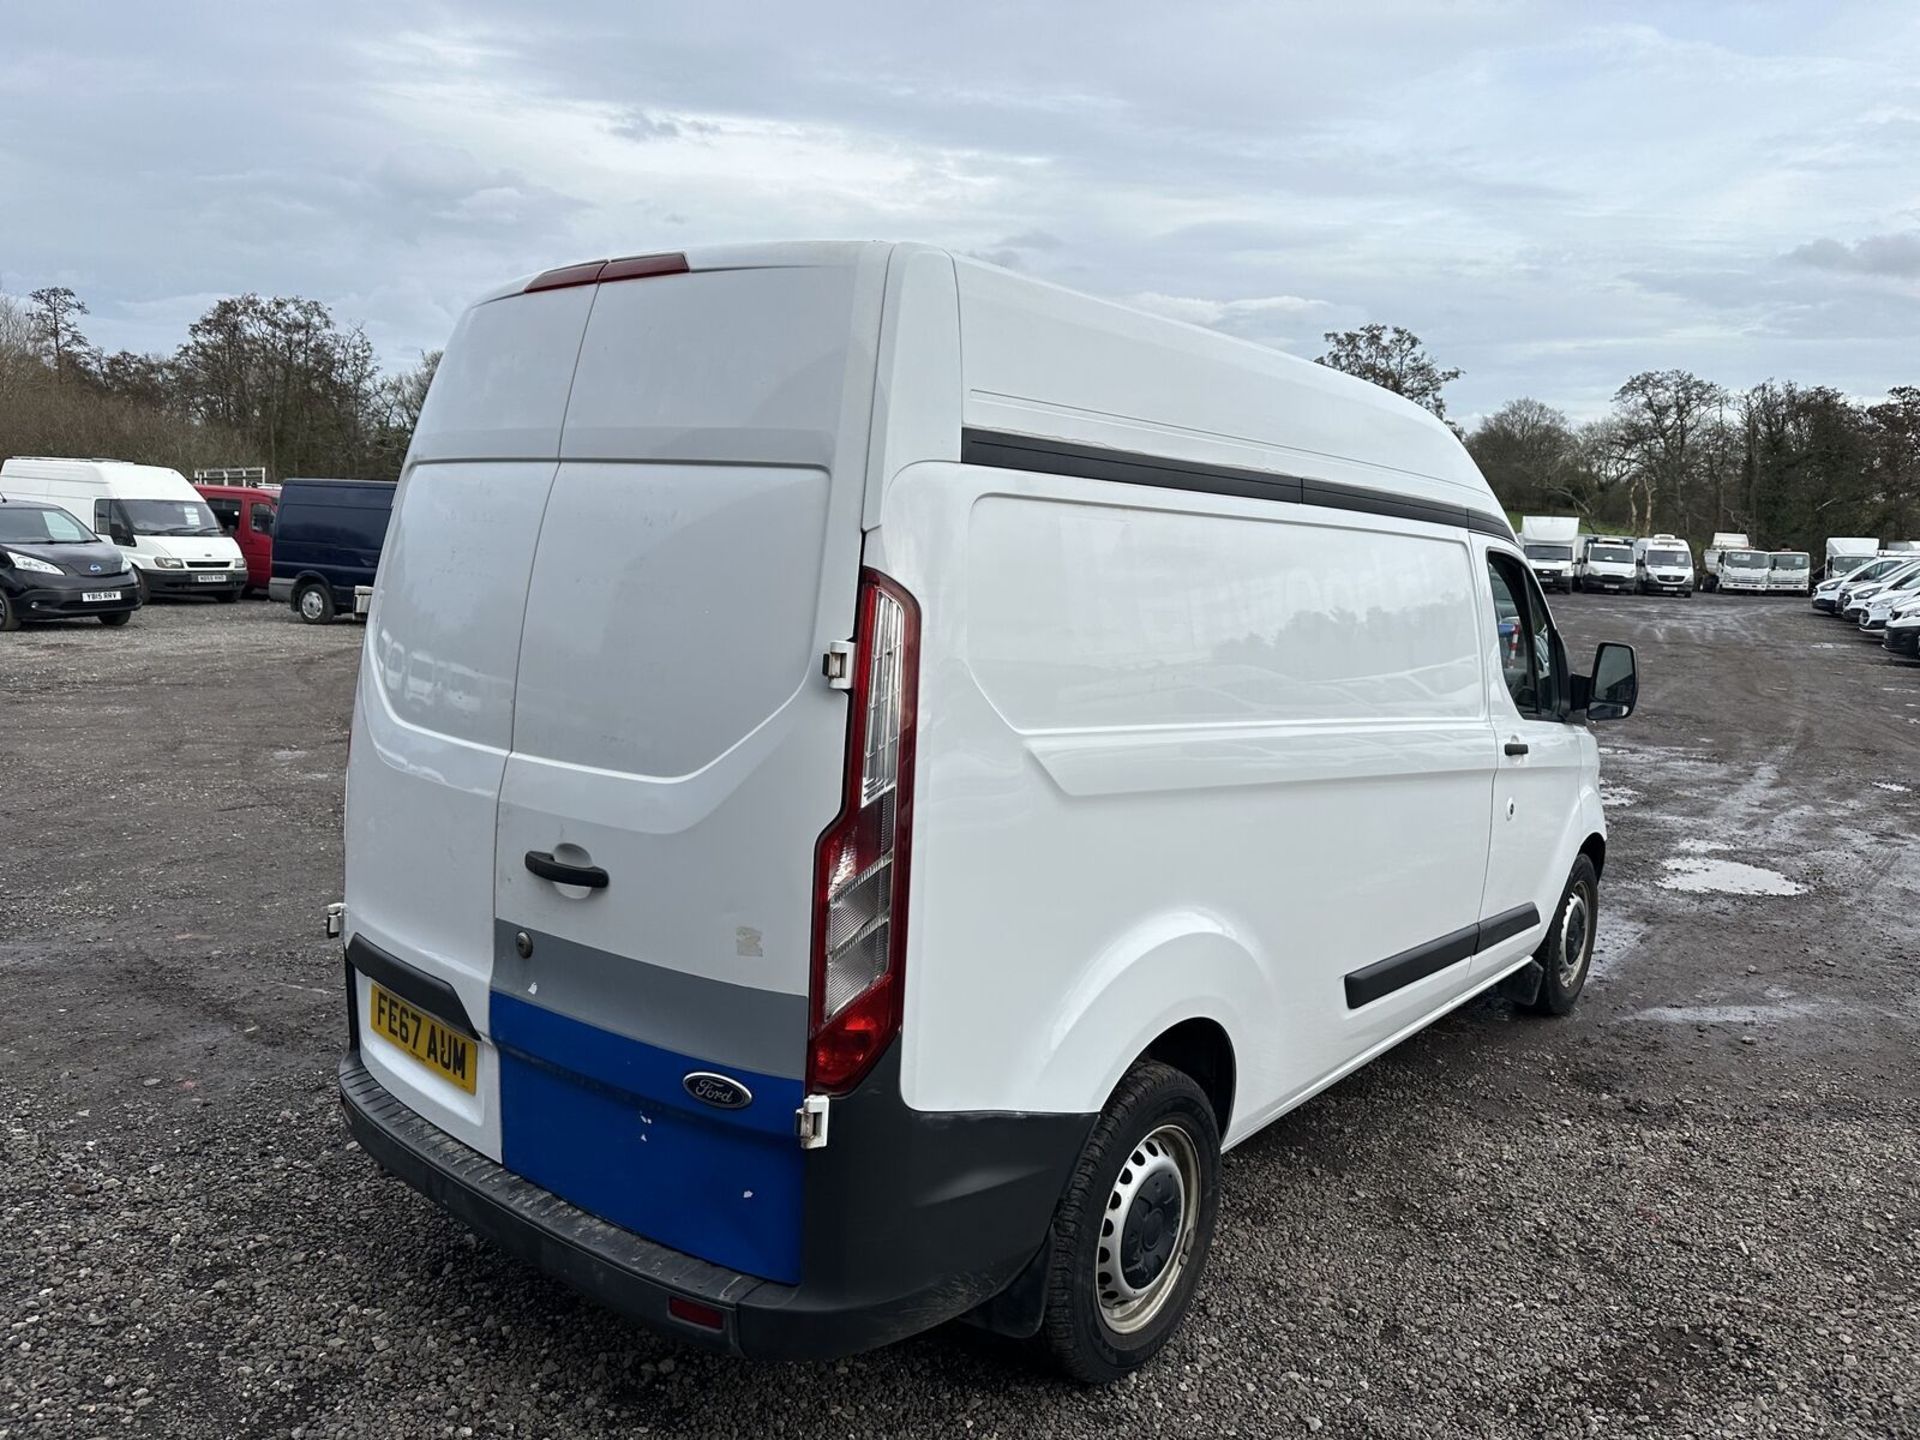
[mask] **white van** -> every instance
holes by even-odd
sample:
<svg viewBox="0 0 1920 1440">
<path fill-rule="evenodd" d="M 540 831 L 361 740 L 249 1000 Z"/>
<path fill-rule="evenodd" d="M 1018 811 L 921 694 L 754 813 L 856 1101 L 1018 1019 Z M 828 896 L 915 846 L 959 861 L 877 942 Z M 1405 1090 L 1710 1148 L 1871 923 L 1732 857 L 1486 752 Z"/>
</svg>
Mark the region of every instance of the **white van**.
<svg viewBox="0 0 1920 1440">
<path fill-rule="evenodd" d="M 204 594 L 229 603 L 238 599 L 248 582 L 247 565 L 235 541 L 224 533 L 201 494 L 178 472 L 169 468 L 111 460 L 13 456 L 0 465 L 0 491 L 54 502 L 118 546 L 134 571 L 143 604 L 152 594 Z"/>
<path fill-rule="evenodd" d="M 1731 593 L 1767 593 L 1771 587 L 1772 556 L 1769 552 L 1747 548 L 1728 548 L 1718 555 L 1717 583 L 1715 589 Z"/>
<path fill-rule="evenodd" d="M 1674 593 L 1690 598 L 1694 591 L 1695 575 L 1691 551 L 1687 541 L 1665 532 L 1634 541 L 1637 575 L 1637 587 L 1640 593 Z"/>
<path fill-rule="evenodd" d="M 1573 673 L 1522 551 L 1465 449 L 1425 410 L 1332 370 L 925 248 L 872 243 L 777 245 L 586 263 L 500 289 L 465 313 L 448 345 L 404 466 L 366 632 L 348 773 L 345 900 L 328 921 L 343 936 L 353 1035 L 339 1071 L 349 1125 L 368 1153 L 484 1235 L 616 1308 L 698 1345 L 761 1357 L 844 1355 L 968 1314 L 1004 1334 L 1041 1335 L 1072 1375 L 1111 1380 L 1155 1353 L 1188 1307 L 1216 1217 L 1221 1151 L 1497 982 L 1534 1010 L 1564 1014 L 1586 981 L 1606 842 L 1589 720 L 1627 714 L 1638 691 L 1631 649 L 1602 646 L 1594 679 Z"/>
<path fill-rule="evenodd" d="M 1768 588 L 1772 593 L 1788 593 L 1806 596 L 1812 593 L 1811 557 L 1809 552 L 1789 551 L 1775 551 L 1770 554 Z"/>
<path fill-rule="evenodd" d="M 1636 587 L 1637 573 L 1632 539 L 1628 537 L 1597 535 L 1589 537 L 1582 551 L 1575 582 L 1577 587 L 1588 592 L 1611 591 L 1628 592 Z"/>
</svg>

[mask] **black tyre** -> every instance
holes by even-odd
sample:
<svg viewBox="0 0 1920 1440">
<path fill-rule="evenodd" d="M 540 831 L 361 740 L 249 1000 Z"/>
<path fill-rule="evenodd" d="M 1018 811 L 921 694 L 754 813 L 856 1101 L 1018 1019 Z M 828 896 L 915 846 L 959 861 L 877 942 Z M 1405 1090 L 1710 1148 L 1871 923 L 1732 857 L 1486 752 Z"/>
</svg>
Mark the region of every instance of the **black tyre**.
<svg viewBox="0 0 1920 1440">
<path fill-rule="evenodd" d="M 141 606 L 150 603 L 151 597 L 149 585 L 144 573 L 136 568 L 134 574 L 136 587 Z"/>
<path fill-rule="evenodd" d="M 293 608 L 303 621 L 310 624 L 329 624 L 335 617 L 335 606 L 330 587 L 316 582 L 308 582 L 293 595 Z"/>
<path fill-rule="evenodd" d="M 1528 1008 L 1538 1014 L 1560 1016 L 1570 1013 L 1582 992 L 1590 971 L 1598 909 L 1598 877 L 1591 860 L 1585 854 L 1577 858 L 1545 939 L 1533 956 L 1544 972 L 1537 995 Z"/>
<path fill-rule="evenodd" d="M 239 588 L 231 590 L 223 590 L 215 596 L 217 601 L 228 604 L 237 603 L 241 597 L 242 592 Z"/>
<path fill-rule="evenodd" d="M 1161 1349 L 1185 1316 L 1208 1253 L 1217 1213 L 1219 1134 L 1211 1103 L 1191 1077 L 1163 1063 L 1144 1060 L 1127 1073 L 1094 1127 L 1056 1212 L 1052 1233 L 1042 1338 L 1055 1363 L 1070 1377 L 1091 1384 L 1113 1382 L 1145 1363 Z"/>
<path fill-rule="evenodd" d="M 97 617 L 102 625 L 112 628 L 126 625 L 131 619 L 133 614 L 131 610 L 122 611 L 102 614 Z"/>
<path fill-rule="evenodd" d="M 19 630 L 21 626 L 21 620 L 17 606 L 4 591 L 0 591 L 0 632 L 11 632 Z"/>
</svg>

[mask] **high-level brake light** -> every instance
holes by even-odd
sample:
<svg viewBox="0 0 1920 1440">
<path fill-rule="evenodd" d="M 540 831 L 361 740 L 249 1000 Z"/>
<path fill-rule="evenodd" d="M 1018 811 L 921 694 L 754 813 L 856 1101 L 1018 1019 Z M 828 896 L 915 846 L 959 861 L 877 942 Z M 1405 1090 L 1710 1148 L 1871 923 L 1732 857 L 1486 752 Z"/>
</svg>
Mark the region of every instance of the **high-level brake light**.
<svg viewBox="0 0 1920 1440">
<path fill-rule="evenodd" d="M 549 270 L 536 277 L 523 288 L 525 293 L 671 274 L 689 273 L 690 268 L 683 252 L 666 252 L 590 262 Z"/>
<path fill-rule="evenodd" d="M 892 579 L 865 569 L 860 584 L 843 808 L 817 845 L 807 1080 L 813 1093 L 845 1094 L 858 1084 L 899 1031 L 902 1011 L 915 732 L 919 613 L 913 598 Z"/>
</svg>

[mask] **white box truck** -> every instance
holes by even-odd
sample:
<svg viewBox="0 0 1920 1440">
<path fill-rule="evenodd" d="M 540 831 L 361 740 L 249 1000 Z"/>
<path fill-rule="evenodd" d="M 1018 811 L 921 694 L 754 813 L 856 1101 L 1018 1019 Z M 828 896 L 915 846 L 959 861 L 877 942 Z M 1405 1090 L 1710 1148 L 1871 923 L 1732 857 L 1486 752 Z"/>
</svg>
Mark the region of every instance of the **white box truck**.
<svg viewBox="0 0 1920 1440">
<path fill-rule="evenodd" d="M 203 496 L 177 471 L 164 467 L 111 460 L 13 456 L 0 465 L 0 492 L 54 502 L 119 547 L 133 571 L 142 604 L 154 595 L 204 594 L 228 603 L 238 600 L 248 581 L 247 564 L 236 542 L 224 532 Z"/>
<path fill-rule="evenodd" d="M 1722 554 L 1728 550 L 1749 550 L 1752 542 L 1744 532 L 1714 532 L 1708 547 L 1703 552 L 1701 566 L 1701 588 L 1710 592 L 1719 589 L 1719 574 Z"/>
<path fill-rule="evenodd" d="M 1825 546 L 1825 565 L 1821 577 L 1822 581 L 1840 579 L 1880 555 L 1880 542 L 1877 537 L 1834 537 L 1827 540 Z"/>
<path fill-rule="evenodd" d="M 720 1352 L 815 1359 L 865 1349 L 971 1312 L 1002 1333 L 1039 1335 L 1070 1375 L 1111 1381 L 1155 1354 L 1187 1310 L 1219 1213 L 1220 1153 L 1490 985 L 1548 1014 L 1571 1008 L 1588 974 L 1606 842 L 1591 721 L 1624 715 L 1638 692 L 1630 648 L 1602 646 L 1591 674 L 1569 673 L 1549 609 L 1494 496 L 1453 434 L 1421 408 L 1333 370 L 925 247 L 870 244 L 778 244 L 589 262 L 502 287 L 465 312 L 449 341 L 400 478 L 355 695 L 340 910 L 352 1029 L 339 1076 L 348 1123 L 369 1154 L 487 1237 L 653 1327 Z"/>
<path fill-rule="evenodd" d="M 1574 587 L 1577 556 L 1575 548 L 1580 532 L 1579 517 L 1523 516 L 1520 538 L 1529 564 L 1540 583 L 1546 589 L 1570 592 Z"/>
</svg>

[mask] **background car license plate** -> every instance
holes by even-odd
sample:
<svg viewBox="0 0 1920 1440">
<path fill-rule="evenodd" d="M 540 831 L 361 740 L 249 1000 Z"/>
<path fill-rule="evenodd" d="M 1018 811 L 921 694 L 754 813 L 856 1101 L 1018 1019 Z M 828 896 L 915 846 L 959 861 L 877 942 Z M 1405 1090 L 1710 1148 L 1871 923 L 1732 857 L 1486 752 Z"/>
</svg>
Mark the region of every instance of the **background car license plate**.
<svg viewBox="0 0 1920 1440">
<path fill-rule="evenodd" d="M 196 576 L 197 581 L 201 583 L 219 583 L 227 579 L 227 575 L 212 573 L 202 573 Z"/>
<path fill-rule="evenodd" d="M 99 602 L 114 601 L 121 598 L 121 591 L 109 591 L 83 592 L 82 596 L 83 602 Z"/>
<path fill-rule="evenodd" d="M 369 1025 L 375 1032 L 422 1065 L 471 1094 L 476 1092 L 478 1042 L 393 995 L 379 984 L 370 982 Z"/>
</svg>

